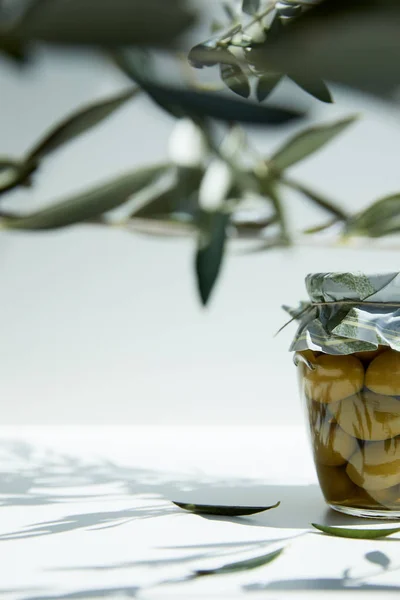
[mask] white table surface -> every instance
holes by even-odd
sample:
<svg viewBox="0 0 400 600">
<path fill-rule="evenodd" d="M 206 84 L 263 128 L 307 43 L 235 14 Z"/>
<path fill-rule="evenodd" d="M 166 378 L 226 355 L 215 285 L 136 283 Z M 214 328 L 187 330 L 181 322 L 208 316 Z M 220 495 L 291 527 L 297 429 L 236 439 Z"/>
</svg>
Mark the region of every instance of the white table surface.
<svg viewBox="0 0 400 600">
<path fill-rule="evenodd" d="M 145 600 L 169 598 L 276 598 L 291 595 L 317 598 L 350 596 L 361 589 L 380 597 L 398 594 L 400 587 L 400 537 L 385 541 L 345 540 L 311 532 L 310 522 L 344 525 L 373 523 L 350 518 L 327 510 L 318 489 L 304 428 L 273 428 L 71 427 L 1 428 L 0 448 L 0 599 L 36 600 L 44 598 L 118 598 L 133 597 Z M 203 503 L 266 505 L 282 501 L 277 509 L 247 518 L 208 518 L 184 512 L 170 503 L 170 499 Z M 272 564 L 244 573 L 206 577 L 191 581 L 181 581 L 195 569 L 211 567 L 265 553 L 285 546 L 285 552 Z M 373 551 L 383 552 L 391 561 L 388 570 L 369 562 L 364 555 Z"/>
</svg>

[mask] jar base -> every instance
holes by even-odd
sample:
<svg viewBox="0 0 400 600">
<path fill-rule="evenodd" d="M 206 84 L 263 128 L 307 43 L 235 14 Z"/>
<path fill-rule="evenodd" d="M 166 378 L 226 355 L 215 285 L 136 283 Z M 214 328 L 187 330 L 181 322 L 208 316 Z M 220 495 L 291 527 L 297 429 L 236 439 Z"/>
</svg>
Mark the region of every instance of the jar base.
<svg viewBox="0 0 400 600">
<path fill-rule="evenodd" d="M 356 517 L 376 519 L 389 520 L 393 520 L 400 519 L 400 511 L 395 510 L 373 509 L 361 508 L 356 508 L 333 504 L 328 503 L 329 507 L 338 512 L 343 513 L 347 515 Z"/>
</svg>

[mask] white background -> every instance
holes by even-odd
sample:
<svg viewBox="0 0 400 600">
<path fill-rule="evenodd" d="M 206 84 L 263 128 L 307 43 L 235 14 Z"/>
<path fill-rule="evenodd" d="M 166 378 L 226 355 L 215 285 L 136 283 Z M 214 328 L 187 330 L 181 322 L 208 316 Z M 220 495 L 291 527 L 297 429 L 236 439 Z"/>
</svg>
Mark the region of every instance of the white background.
<svg viewBox="0 0 400 600">
<path fill-rule="evenodd" d="M 399 265 L 397 252 L 347 250 L 295 249 L 240 257 L 232 246 L 209 309 L 202 309 L 196 296 L 193 275 L 193 241 L 139 237 L 118 231 L 81 226 L 62 231 L 38 234 L 2 233 L 0 239 L 0 391 L 3 423 L 62 424 L 243 424 L 298 423 L 301 415 L 296 386 L 296 375 L 288 349 L 293 330 L 293 325 L 274 340 L 273 333 L 287 318 L 280 305 L 304 299 L 303 277 L 309 272 L 334 270 L 395 271 Z M 313 117 L 318 123 L 359 111 L 363 119 L 323 151 L 292 169 L 292 175 L 352 209 L 400 189 L 398 158 L 400 115 L 373 101 L 336 91 L 337 104 L 333 107 L 312 103 Z M 47 161 L 37 177 L 34 189 L 15 192 L 14 199 L 23 208 L 55 200 L 132 166 L 159 161 L 166 157 L 168 137 L 175 123 L 144 98 L 137 98 L 90 134 L 67 146 Z M 52 122 L 86 101 L 102 97 L 126 85 L 125 80 L 97 58 L 54 54 L 42 56 L 24 75 L 7 63 L 0 64 L 0 124 L 2 153 L 21 156 Z M 278 146 L 292 130 L 252 129 L 252 140 L 263 153 Z M 287 195 L 287 209 L 296 225 L 313 216 L 316 223 L 324 216 L 311 212 L 297 196 Z"/>
</svg>

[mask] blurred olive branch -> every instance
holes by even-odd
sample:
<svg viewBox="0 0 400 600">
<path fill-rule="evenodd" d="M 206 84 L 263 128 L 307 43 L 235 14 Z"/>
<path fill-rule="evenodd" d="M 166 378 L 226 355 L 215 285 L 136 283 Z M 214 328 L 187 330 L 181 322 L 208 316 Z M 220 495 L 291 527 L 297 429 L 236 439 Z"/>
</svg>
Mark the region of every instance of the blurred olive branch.
<svg viewBox="0 0 400 600">
<path fill-rule="evenodd" d="M 89 46 L 108 56 L 133 86 L 75 111 L 51 127 L 21 158 L 0 157 L 0 194 L 2 199 L 18 187 L 32 187 L 40 173 L 42 162 L 63 146 L 97 126 L 141 92 L 178 122 L 171 136 L 170 155 L 163 164 L 141 166 L 35 211 L 14 211 L 9 208 L 0 210 L 0 228 L 11 230 L 47 230 L 83 223 L 117 228 L 149 235 L 190 235 L 196 239 L 195 268 L 201 302 L 207 304 L 222 268 L 227 242 L 234 239 L 255 240 L 258 244 L 245 252 L 269 250 L 294 244 L 317 245 L 362 245 L 365 238 L 388 236 L 400 232 L 400 193 L 383 198 L 356 214 L 286 173 L 292 166 L 314 154 L 345 131 L 356 120 L 356 116 L 305 128 L 285 141 L 271 156 L 261 156 L 247 139 L 243 124 L 277 127 L 305 117 L 304 111 L 272 103 L 269 98 L 285 77 L 320 102 L 333 102 L 325 78 L 355 86 L 383 95 L 396 86 L 400 44 L 391 24 L 400 14 L 400 7 L 387 0 L 369 0 L 361 13 L 358 6 L 339 0 L 323 0 L 315 6 L 300 1 L 248 0 L 223 4 L 225 21 L 210 19 L 210 38 L 183 51 L 183 42 L 198 15 L 184 0 L 70 0 L 33 0 L 0 7 L 0 51 L 24 71 L 33 59 L 31 49 L 39 42 L 71 47 Z M 287 190 L 300 200 L 308 202 L 327 215 L 327 220 L 304 231 L 292 231 Z M 155 49 L 175 58 L 184 83 L 168 81 L 159 73 Z M 222 88 L 194 77 L 194 69 L 218 68 Z M 341 40 L 335 25 L 346 22 L 346 31 L 352 28 L 354 38 Z M 372 68 L 363 56 L 379 44 L 379 51 Z M 343 44 L 349 53 L 353 43 L 358 53 L 343 63 Z M 309 52 L 296 52 L 306 39 Z M 378 21 L 382 29 L 378 33 L 373 23 Z M 219 93 L 225 86 L 229 93 Z"/>
</svg>

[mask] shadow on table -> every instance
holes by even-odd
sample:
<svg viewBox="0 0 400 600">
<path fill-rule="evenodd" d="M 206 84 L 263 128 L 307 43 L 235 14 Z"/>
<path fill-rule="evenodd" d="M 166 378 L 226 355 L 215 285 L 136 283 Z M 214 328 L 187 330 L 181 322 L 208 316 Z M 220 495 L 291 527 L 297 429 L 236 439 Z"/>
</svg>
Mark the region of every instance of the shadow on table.
<svg viewBox="0 0 400 600">
<path fill-rule="evenodd" d="M 135 598 L 140 589 L 136 586 L 127 586 L 123 587 L 118 587 L 95 589 L 89 589 L 63 594 L 32 596 L 27 596 L 23 597 L 23 600 L 78 600 L 104 598 Z"/>
<path fill-rule="evenodd" d="M 190 474 L 179 475 L 152 470 L 126 467 L 107 461 L 88 462 L 78 458 L 52 452 L 39 453 L 35 447 L 27 443 L 3 441 L 0 445 L 0 506 L 48 505 L 57 503 L 72 504 L 78 500 L 98 502 L 105 497 L 109 500 L 116 498 L 134 502 L 135 506 L 123 510 L 76 513 L 72 512 L 62 519 L 35 523 L 19 531 L 14 531 L 0 535 L 0 541 L 29 538 L 83 529 L 116 527 L 132 520 L 184 514 L 182 510 L 171 504 L 170 500 L 194 503 L 263 506 L 274 505 L 278 500 L 282 503 L 278 508 L 249 517 L 236 518 L 203 516 L 198 518 L 204 518 L 228 521 L 249 526 L 297 529 L 308 529 L 311 522 L 330 524 L 349 524 L 362 522 L 362 520 L 335 513 L 327 509 L 317 485 L 271 485 L 252 479 L 210 479 L 206 475 Z"/>
<path fill-rule="evenodd" d="M 274 485 L 249 478 L 233 479 L 211 478 L 204 474 L 174 474 L 153 470 L 127 467 L 104 460 L 91 462 L 54 452 L 38 453 L 35 447 L 24 443 L 3 441 L 0 445 L 0 506 L 20 506 L 61 504 L 72 507 L 70 513 L 58 520 L 34 523 L 20 530 L 0 534 L 0 542 L 75 531 L 117 527 L 133 520 L 168 516 L 182 517 L 187 513 L 173 505 L 170 500 L 202 504 L 216 504 L 262 506 L 282 502 L 278 508 L 248 517 L 223 517 L 201 516 L 197 518 L 230 521 L 240 525 L 285 529 L 295 529 L 293 536 L 307 532 L 311 522 L 340 525 L 364 522 L 327 509 L 317 485 Z M 280 542 L 288 538 L 269 540 L 267 533 L 265 541 L 255 540 L 192 545 L 159 548 L 161 556 L 152 560 L 100 565 L 78 565 L 67 569 L 73 571 L 106 571 L 120 569 L 133 569 L 138 566 L 167 567 L 184 562 L 196 561 L 216 556 L 222 557 Z M 335 579 L 293 580 L 255 583 L 246 587 L 245 591 L 351 590 L 392 591 L 400 588 L 372 585 L 362 582 L 356 587 L 344 577 Z M 86 589 L 67 594 L 40 596 L 26 590 L 24 600 L 73 600 L 120 596 L 135 597 L 139 588 L 133 586 L 120 588 Z M 103 498 L 127 501 L 129 507 L 122 510 L 74 512 L 72 508 L 77 501 L 101 502 Z M 165 550 L 183 551 L 180 557 L 162 555 Z"/>
<path fill-rule="evenodd" d="M 276 591 L 296 591 L 296 592 L 308 590 L 309 591 L 335 591 L 339 590 L 348 592 L 353 591 L 376 591 L 396 592 L 400 591 L 400 586 L 381 585 L 369 584 L 365 582 L 355 583 L 349 583 L 345 578 L 317 578 L 315 579 L 297 579 L 279 580 L 263 583 L 265 582 L 246 585 L 242 588 L 245 592 Z"/>
</svg>

